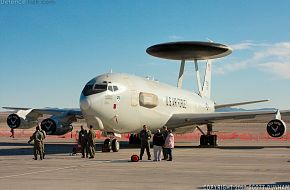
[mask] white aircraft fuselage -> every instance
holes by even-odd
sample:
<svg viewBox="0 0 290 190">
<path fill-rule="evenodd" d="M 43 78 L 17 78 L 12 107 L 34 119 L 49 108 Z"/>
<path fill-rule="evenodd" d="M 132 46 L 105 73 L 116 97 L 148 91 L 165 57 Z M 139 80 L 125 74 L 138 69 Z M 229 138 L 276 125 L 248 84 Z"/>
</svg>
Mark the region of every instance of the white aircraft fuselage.
<svg viewBox="0 0 290 190">
<path fill-rule="evenodd" d="M 80 97 L 80 108 L 89 127 L 91 125 L 96 129 L 106 132 L 111 132 L 120 134 L 137 132 L 141 129 L 143 125 L 147 125 L 152 130 L 159 129 L 166 124 L 173 114 L 182 113 L 210 113 L 214 112 L 214 102 L 206 97 L 202 97 L 193 92 L 189 91 L 152 80 L 135 76 L 125 74 L 113 73 L 108 73 L 96 77 L 87 83 Z"/>
</svg>

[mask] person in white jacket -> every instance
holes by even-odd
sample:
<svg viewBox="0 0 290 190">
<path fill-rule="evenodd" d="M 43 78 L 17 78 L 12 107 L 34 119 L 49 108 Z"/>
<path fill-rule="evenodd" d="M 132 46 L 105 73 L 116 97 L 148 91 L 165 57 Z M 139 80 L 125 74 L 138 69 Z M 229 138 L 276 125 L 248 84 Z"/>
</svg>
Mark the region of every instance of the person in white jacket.
<svg viewBox="0 0 290 190">
<path fill-rule="evenodd" d="M 165 146 L 166 152 L 168 156 L 168 157 L 167 161 L 171 161 L 173 160 L 172 151 L 173 147 L 174 149 L 174 136 L 172 132 L 172 130 L 168 130 L 168 134 L 165 141 Z"/>
</svg>

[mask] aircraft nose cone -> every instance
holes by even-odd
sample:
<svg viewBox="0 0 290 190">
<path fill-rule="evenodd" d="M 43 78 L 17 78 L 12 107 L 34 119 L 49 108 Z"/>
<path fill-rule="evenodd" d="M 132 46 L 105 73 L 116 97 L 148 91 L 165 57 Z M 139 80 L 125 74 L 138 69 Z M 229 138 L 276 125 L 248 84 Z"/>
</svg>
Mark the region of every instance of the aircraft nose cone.
<svg viewBox="0 0 290 190">
<path fill-rule="evenodd" d="M 80 102 L 80 106 L 82 110 L 88 110 L 90 107 L 90 101 L 86 98 L 81 98 Z"/>
</svg>

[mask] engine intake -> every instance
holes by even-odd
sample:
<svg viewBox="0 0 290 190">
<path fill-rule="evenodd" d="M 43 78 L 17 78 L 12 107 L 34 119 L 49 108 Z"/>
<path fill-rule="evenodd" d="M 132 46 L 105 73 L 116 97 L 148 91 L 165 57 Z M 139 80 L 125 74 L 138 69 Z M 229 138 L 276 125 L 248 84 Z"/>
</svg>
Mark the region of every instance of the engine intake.
<svg viewBox="0 0 290 190">
<path fill-rule="evenodd" d="M 286 132 L 286 125 L 283 121 L 278 119 L 273 119 L 275 120 L 271 120 L 267 125 L 267 130 L 268 134 L 272 137 L 276 137 L 277 138 L 283 136 Z"/>
<path fill-rule="evenodd" d="M 51 117 L 51 118 L 44 119 L 41 123 L 41 129 L 45 131 L 47 135 L 63 135 L 73 130 L 73 127 L 69 124 L 71 123 L 65 123 L 61 121 L 60 120 L 60 119 L 55 117 Z"/>
<path fill-rule="evenodd" d="M 49 118 L 48 119 L 44 119 L 41 123 L 41 129 L 45 131 L 47 135 L 51 135 L 55 134 L 56 128 L 56 122 L 53 120 Z"/>
<path fill-rule="evenodd" d="M 7 124 L 10 128 L 14 129 L 19 127 L 21 123 L 21 121 L 20 117 L 16 114 L 10 114 L 7 118 Z"/>
</svg>

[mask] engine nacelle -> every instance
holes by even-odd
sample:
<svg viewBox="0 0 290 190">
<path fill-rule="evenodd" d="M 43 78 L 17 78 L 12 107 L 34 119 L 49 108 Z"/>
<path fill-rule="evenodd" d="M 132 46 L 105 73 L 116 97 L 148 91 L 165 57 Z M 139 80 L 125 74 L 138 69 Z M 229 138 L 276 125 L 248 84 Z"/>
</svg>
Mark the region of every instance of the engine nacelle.
<svg viewBox="0 0 290 190">
<path fill-rule="evenodd" d="M 27 118 L 17 115 L 19 114 L 12 113 L 14 114 L 10 114 L 7 118 L 7 125 L 11 128 L 15 129 L 17 128 L 22 129 L 26 129 L 31 128 L 37 126 L 38 122 L 37 119 L 28 117 Z"/>
<path fill-rule="evenodd" d="M 43 120 L 41 123 L 41 129 L 45 131 L 47 135 L 63 135 L 67 133 L 72 131 L 73 129 L 72 125 L 69 123 L 63 123 L 61 122 L 56 118 L 51 117 L 53 118 L 48 118 Z"/>
<path fill-rule="evenodd" d="M 274 119 L 270 121 L 267 125 L 267 130 L 268 134 L 272 137 L 276 137 L 277 138 L 283 136 L 286 132 L 286 128 L 287 130 L 286 123 L 285 125 L 284 121 L 278 119 Z"/>
</svg>

